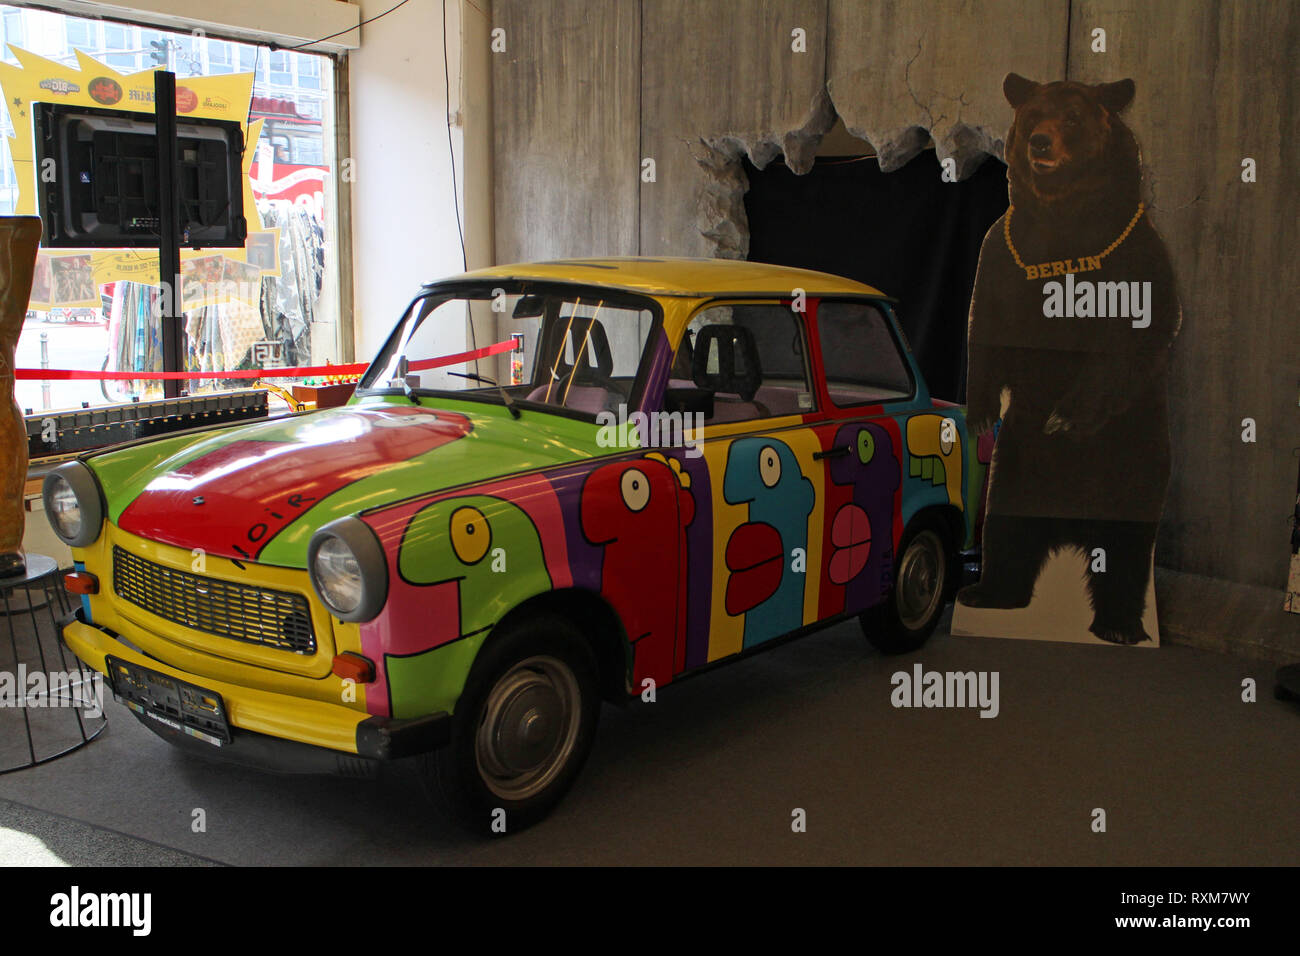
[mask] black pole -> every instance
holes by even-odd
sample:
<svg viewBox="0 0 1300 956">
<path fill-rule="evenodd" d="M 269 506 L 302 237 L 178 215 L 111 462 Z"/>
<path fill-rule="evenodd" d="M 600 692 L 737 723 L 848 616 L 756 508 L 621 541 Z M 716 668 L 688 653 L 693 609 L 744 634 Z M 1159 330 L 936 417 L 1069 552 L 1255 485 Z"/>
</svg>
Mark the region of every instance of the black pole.
<svg viewBox="0 0 1300 956">
<path fill-rule="evenodd" d="M 180 237 L 178 184 L 176 173 L 178 166 L 176 130 L 177 125 L 175 73 L 161 70 L 155 72 L 155 116 L 158 160 L 157 165 L 159 231 L 159 266 L 163 297 L 160 321 L 164 371 L 183 371 L 185 351 L 182 321 L 180 278 Z M 175 398 L 181 394 L 182 381 L 165 379 L 164 398 Z"/>
</svg>

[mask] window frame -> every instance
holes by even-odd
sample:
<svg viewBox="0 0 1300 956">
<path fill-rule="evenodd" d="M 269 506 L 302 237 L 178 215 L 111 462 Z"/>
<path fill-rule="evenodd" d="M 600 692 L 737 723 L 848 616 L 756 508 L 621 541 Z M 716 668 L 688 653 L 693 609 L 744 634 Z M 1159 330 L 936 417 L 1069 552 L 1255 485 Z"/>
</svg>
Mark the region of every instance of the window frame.
<svg viewBox="0 0 1300 956">
<path fill-rule="evenodd" d="M 813 364 L 812 347 L 815 341 L 807 312 L 800 312 L 791 308 L 793 300 L 788 297 L 743 295 L 736 296 L 717 296 L 699 303 L 691 312 L 683 326 L 680 339 L 673 350 L 674 365 L 692 323 L 704 312 L 711 308 L 747 305 L 774 306 L 787 310 L 794 319 L 803 343 L 803 366 L 809 393 L 813 402 L 813 407 L 798 412 L 724 422 L 704 422 L 704 429 L 724 429 L 728 431 L 764 430 L 764 423 L 779 422 L 793 418 L 803 419 L 809 416 L 825 415 L 825 410 L 817 379 L 818 366 Z"/>
<path fill-rule="evenodd" d="M 919 377 L 904 339 L 890 300 L 884 297 L 844 295 L 816 296 L 816 310 L 814 318 L 817 334 L 817 348 L 821 385 L 829 409 L 852 412 L 859 409 L 915 402 L 919 395 Z M 820 319 L 820 308 L 827 303 L 844 303 L 873 306 L 885 317 L 887 331 L 911 385 L 911 390 L 908 395 L 882 400 L 842 403 L 835 401 L 830 392 L 830 384 L 825 365 L 825 350 Z"/>
<path fill-rule="evenodd" d="M 281 49 L 272 49 L 269 54 L 267 67 L 268 85 L 274 86 L 289 87 L 294 86 L 295 70 L 294 56 L 291 52 Z M 281 58 L 283 68 L 277 70 L 276 66 L 277 58 Z M 277 79 L 277 77 L 286 77 L 286 80 Z"/>
<path fill-rule="evenodd" d="M 319 66 L 315 61 L 295 53 L 293 57 L 292 68 L 297 87 L 302 88 L 318 90 L 323 87 Z M 304 78 L 314 81 L 315 86 L 309 86 L 303 83 Z M 303 67 L 308 65 L 315 67 L 315 71 L 308 71 L 304 72 Z"/>
<path fill-rule="evenodd" d="M 64 24 L 64 41 L 69 55 L 74 55 L 76 51 L 80 50 L 87 46 L 92 47 L 99 45 L 98 39 L 102 32 L 102 24 L 92 20 L 68 16 Z M 89 36 L 87 41 L 74 41 L 72 35 L 72 28 L 74 23 L 79 27 L 85 28 Z"/>
<path fill-rule="evenodd" d="M 204 55 L 206 59 L 208 72 L 213 75 L 227 75 L 235 72 L 237 58 L 237 52 L 228 40 L 218 37 L 207 36 L 204 46 Z"/>
</svg>

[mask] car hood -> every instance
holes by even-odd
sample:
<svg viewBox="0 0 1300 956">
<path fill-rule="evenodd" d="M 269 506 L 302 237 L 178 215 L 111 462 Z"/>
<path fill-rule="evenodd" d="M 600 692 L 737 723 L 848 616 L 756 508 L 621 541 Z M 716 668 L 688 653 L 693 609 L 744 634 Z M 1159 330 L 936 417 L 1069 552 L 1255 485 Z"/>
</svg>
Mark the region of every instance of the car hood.
<svg viewBox="0 0 1300 956">
<path fill-rule="evenodd" d="M 378 397 L 340 408 L 146 442 L 87 458 L 104 491 L 109 519 L 127 532 L 158 542 L 228 558 L 299 568 L 305 567 L 307 543 L 314 531 L 331 520 L 413 496 L 600 455 L 596 425 L 539 411 L 527 411 L 516 421 L 501 407 L 475 402 L 440 402 L 437 407 Z"/>
</svg>

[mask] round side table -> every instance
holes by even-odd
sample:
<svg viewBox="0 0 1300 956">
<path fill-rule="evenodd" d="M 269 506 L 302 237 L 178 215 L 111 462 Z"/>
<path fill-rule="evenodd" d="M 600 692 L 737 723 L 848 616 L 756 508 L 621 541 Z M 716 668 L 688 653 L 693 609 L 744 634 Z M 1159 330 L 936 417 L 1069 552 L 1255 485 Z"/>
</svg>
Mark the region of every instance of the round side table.
<svg viewBox="0 0 1300 956">
<path fill-rule="evenodd" d="M 72 599 L 62 587 L 62 575 L 54 558 L 29 553 L 25 573 L 0 580 L 0 774 L 36 766 L 75 751 L 97 737 L 107 724 L 104 714 L 104 679 L 76 658 L 62 641 L 57 621 L 73 609 Z"/>
</svg>

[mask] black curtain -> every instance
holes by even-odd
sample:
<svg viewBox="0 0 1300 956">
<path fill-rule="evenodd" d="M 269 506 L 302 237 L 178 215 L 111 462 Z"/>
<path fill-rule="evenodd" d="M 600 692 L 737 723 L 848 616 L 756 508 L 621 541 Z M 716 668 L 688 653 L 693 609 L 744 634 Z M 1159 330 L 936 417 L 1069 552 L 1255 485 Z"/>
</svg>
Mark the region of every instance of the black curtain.
<svg viewBox="0 0 1300 956">
<path fill-rule="evenodd" d="M 926 149 L 900 170 L 882 174 L 874 157 L 819 158 L 809 173 L 798 177 L 778 158 L 761 171 L 744 159 L 750 186 L 745 198 L 751 236 L 749 260 L 831 272 L 869 284 L 898 299 L 898 316 L 934 397 L 963 402 L 965 394 L 967 316 L 980 246 L 987 230 L 1008 207 L 1005 164 L 988 158 L 973 175 L 958 183 L 944 182 L 934 149 Z"/>
</svg>

